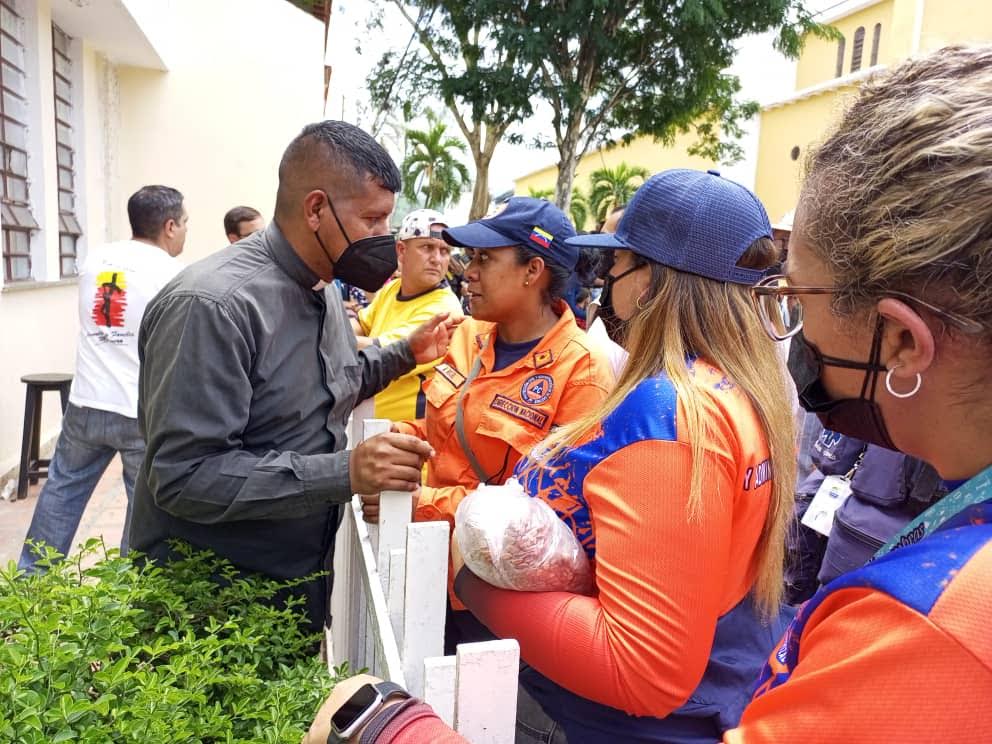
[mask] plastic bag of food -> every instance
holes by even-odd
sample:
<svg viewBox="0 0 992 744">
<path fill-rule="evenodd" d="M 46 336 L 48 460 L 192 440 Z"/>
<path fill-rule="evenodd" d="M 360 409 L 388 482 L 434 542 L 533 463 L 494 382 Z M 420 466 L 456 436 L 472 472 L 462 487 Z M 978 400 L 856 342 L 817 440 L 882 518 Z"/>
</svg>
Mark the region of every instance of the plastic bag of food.
<svg viewBox="0 0 992 744">
<path fill-rule="evenodd" d="M 588 558 L 572 531 L 542 499 L 530 497 L 514 479 L 501 486 L 482 485 L 462 501 L 456 513 L 454 535 L 466 564 L 472 572 L 489 583 L 501 588 L 522 591 L 565 591 L 573 593 L 590 593 L 593 582 L 592 571 Z"/>
</svg>

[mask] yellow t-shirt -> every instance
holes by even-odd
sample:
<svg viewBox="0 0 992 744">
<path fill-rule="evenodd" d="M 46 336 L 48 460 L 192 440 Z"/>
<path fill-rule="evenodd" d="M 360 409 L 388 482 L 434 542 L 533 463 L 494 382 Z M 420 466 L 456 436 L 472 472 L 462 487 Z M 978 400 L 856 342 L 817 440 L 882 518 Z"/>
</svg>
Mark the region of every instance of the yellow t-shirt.
<svg viewBox="0 0 992 744">
<path fill-rule="evenodd" d="M 383 345 L 405 338 L 419 326 L 436 314 L 446 312 L 458 317 L 463 315 L 459 301 L 446 282 L 431 290 L 411 297 L 401 297 L 401 281 L 397 278 L 381 289 L 370 304 L 358 313 L 358 320 L 364 335 L 376 339 Z M 433 371 L 439 360 L 417 366 L 413 371 L 394 381 L 374 398 L 375 417 L 398 421 L 424 417 L 425 401 L 422 384 L 433 376 Z"/>
</svg>

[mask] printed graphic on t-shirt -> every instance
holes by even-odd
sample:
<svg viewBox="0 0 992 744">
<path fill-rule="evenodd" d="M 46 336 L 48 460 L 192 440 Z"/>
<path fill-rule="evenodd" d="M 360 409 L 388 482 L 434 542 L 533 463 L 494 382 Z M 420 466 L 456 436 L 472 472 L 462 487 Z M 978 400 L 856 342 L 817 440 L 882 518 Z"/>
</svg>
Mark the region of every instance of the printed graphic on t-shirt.
<svg viewBox="0 0 992 744">
<path fill-rule="evenodd" d="M 125 313 L 127 306 L 126 278 L 123 271 L 106 271 L 98 273 L 96 281 L 97 287 L 94 299 L 92 314 L 92 319 L 96 325 L 108 327 L 123 327 L 125 323 Z"/>
</svg>

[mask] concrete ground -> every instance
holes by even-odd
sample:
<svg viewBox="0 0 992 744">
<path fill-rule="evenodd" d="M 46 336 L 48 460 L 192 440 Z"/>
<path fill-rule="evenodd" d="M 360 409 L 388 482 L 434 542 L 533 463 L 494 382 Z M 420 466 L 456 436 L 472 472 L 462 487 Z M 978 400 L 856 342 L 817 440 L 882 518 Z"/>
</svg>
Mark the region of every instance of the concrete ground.
<svg viewBox="0 0 992 744">
<path fill-rule="evenodd" d="M 88 504 L 73 543 L 77 545 L 92 537 L 102 536 L 108 548 L 119 547 L 126 509 L 126 499 L 122 476 L 122 466 L 119 456 L 114 458 L 95 490 Z M 29 487 L 27 499 L 12 502 L 0 501 L 0 566 L 11 560 L 16 561 L 20 553 L 44 479 L 40 479 L 36 485 Z"/>
</svg>

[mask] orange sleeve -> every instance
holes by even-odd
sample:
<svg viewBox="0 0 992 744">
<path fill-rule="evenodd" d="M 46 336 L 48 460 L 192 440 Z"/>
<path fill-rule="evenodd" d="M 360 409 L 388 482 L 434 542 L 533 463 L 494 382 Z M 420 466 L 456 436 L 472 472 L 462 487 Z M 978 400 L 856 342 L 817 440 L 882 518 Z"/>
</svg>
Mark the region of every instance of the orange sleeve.
<svg viewBox="0 0 992 744">
<path fill-rule="evenodd" d="M 568 382 L 555 412 L 554 423 L 558 425 L 567 424 L 576 420 L 596 409 L 603 403 L 613 385 L 612 377 L 602 377 L 602 379 L 593 379 Z"/>
<path fill-rule="evenodd" d="M 460 503 L 475 486 L 469 487 L 459 485 L 455 486 L 432 487 L 422 486 L 416 513 L 416 521 L 448 521 L 453 533 L 455 514 Z"/>
<path fill-rule="evenodd" d="M 498 637 L 518 639 L 523 659 L 547 677 L 580 696 L 633 714 L 664 717 L 682 705 L 700 682 L 710 654 L 716 623 L 727 593 L 722 580 L 729 560 L 735 475 L 731 464 L 709 451 L 704 456 L 702 515 L 688 522 L 687 513 L 692 448 L 686 443 L 647 440 L 629 445 L 601 462 L 585 477 L 584 492 L 593 517 L 596 540 L 596 597 L 556 593 L 529 593 L 498 590 L 464 570 L 455 584 L 459 597 Z"/>
<path fill-rule="evenodd" d="M 393 423 L 399 433 L 411 435 L 425 441 L 427 440 L 425 419 L 415 419 L 417 420 L 399 421 Z"/>
<path fill-rule="evenodd" d="M 788 680 L 753 700 L 744 713 L 739 727 L 725 733 L 725 744 L 753 744 L 779 742 L 935 742 L 992 741 L 992 708 L 981 701 L 992 701 L 992 669 L 924 615 L 888 595 L 868 588 L 841 589 L 825 599 L 808 621 L 801 638 L 801 658 Z"/>
</svg>

